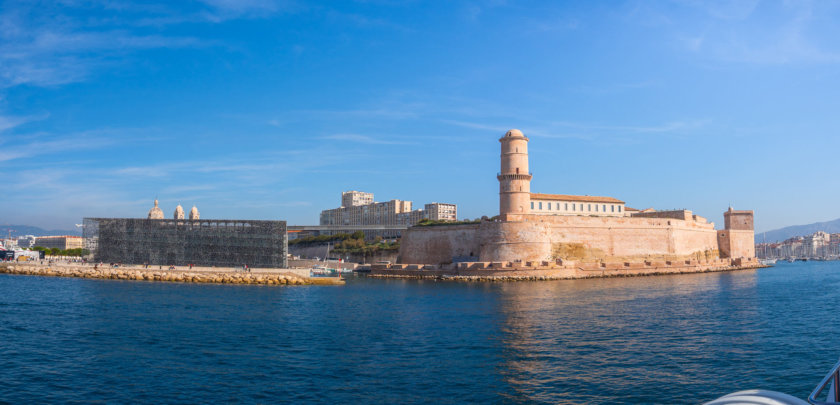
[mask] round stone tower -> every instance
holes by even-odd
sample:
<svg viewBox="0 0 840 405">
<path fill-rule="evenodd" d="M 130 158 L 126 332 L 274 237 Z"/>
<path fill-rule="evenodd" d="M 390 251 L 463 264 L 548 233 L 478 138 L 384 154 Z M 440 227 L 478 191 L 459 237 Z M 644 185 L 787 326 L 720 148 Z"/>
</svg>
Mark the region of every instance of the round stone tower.
<svg viewBox="0 0 840 405">
<path fill-rule="evenodd" d="M 529 140 L 520 130 L 511 129 L 499 140 L 501 144 L 501 170 L 497 177 L 500 183 L 500 216 L 503 221 L 515 220 L 515 215 L 530 214 L 530 182 L 532 177 L 529 171 L 527 146 Z"/>
</svg>

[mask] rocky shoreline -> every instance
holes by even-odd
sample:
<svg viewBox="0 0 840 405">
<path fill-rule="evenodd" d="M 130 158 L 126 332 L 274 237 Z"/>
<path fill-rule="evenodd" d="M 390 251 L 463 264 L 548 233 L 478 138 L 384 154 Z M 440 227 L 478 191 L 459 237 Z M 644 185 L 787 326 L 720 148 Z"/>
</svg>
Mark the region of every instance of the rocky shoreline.
<svg viewBox="0 0 840 405">
<path fill-rule="evenodd" d="M 70 265 L 66 266 L 27 264 L 0 264 L 0 274 L 28 275 L 56 277 L 67 277 L 97 279 L 168 282 L 197 283 L 228 284 L 283 285 L 341 285 L 345 281 L 335 278 L 317 278 L 303 277 L 288 273 L 255 273 L 233 272 L 196 272 L 172 270 L 158 270 L 102 267 L 98 268 L 82 265 Z"/>
</svg>

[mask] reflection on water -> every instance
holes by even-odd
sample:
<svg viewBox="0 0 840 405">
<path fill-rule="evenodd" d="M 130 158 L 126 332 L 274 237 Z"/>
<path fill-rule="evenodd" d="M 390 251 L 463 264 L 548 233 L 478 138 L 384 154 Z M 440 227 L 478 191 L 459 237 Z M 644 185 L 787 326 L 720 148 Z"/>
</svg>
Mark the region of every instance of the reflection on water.
<svg viewBox="0 0 840 405">
<path fill-rule="evenodd" d="M 278 287 L 145 283 L 0 275 L 0 400 L 14 403 L 39 402 L 230 402 L 436 403 L 700 403 L 733 391 L 751 388 L 775 389 L 804 398 L 839 356 L 840 323 L 834 319 L 840 297 L 840 262 L 782 264 L 773 269 L 673 276 L 509 283 L 472 283 L 352 278 L 344 287 Z"/>
<path fill-rule="evenodd" d="M 673 399 L 690 402 L 699 397 L 692 387 L 701 387 L 718 378 L 720 362 L 727 358 L 743 362 L 756 354 L 760 319 L 757 303 L 757 274 L 754 270 L 734 273 L 716 273 L 692 275 L 537 283 L 512 283 L 501 286 L 500 311 L 503 315 L 506 353 L 502 372 L 514 391 L 513 399 L 554 403 L 576 403 L 594 401 L 604 397 L 641 402 L 660 402 L 657 393 L 635 389 L 640 383 L 651 386 L 670 386 L 682 393 Z"/>
</svg>

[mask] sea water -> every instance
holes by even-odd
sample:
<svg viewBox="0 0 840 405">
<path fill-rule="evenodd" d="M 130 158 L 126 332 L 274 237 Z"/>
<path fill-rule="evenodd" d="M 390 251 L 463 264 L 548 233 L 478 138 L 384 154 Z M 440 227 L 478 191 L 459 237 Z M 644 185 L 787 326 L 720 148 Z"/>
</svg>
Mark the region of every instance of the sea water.
<svg viewBox="0 0 840 405">
<path fill-rule="evenodd" d="M 779 263 L 775 268 L 719 273 L 539 282 L 458 282 L 350 278 L 345 286 L 295 287 L 161 283 L 0 275 L 0 403 L 105 402 L 201 403 L 216 402 L 273 403 L 279 402 L 370 403 L 701 403 L 733 391 L 755 388 L 772 389 L 805 398 L 840 356 L 840 262 Z"/>
</svg>

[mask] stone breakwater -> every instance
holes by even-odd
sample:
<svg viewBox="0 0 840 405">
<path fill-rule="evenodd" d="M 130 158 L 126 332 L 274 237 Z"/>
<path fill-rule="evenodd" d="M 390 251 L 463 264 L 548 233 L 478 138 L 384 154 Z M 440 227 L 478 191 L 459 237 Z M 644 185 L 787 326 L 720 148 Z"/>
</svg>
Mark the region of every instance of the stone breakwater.
<svg viewBox="0 0 840 405">
<path fill-rule="evenodd" d="M 273 273 L 240 273 L 216 272 L 162 271 L 158 270 L 113 268 L 107 267 L 95 269 L 89 266 L 54 266 L 19 264 L 0 265 L 0 274 L 33 275 L 42 276 L 121 280 L 197 283 L 234 284 L 279 285 L 339 284 L 343 284 L 343 281 L 336 279 L 302 277 L 293 274 Z"/>
<path fill-rule="evenodd" d="M 580 263 L 558 261 L 557 263 L 541 262 L 476 262 L 445 265 L 423 265 L 411 264 L 373 265 L 369 277 L 448 280 L 457 281 L 528 281 L 561 280 L 591 278 L 626 277 L 734 271 L 769 267 L 761 265 L 754 257 L 749 259 L 720 259 L 709 261 L 698 261 L 694 260 L 661 262 L 647 261 L 636 263 Z"/>
</svg>

